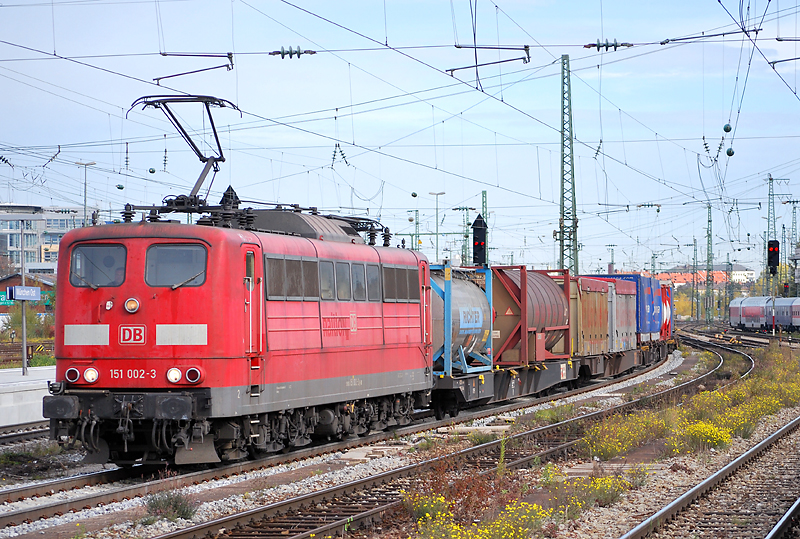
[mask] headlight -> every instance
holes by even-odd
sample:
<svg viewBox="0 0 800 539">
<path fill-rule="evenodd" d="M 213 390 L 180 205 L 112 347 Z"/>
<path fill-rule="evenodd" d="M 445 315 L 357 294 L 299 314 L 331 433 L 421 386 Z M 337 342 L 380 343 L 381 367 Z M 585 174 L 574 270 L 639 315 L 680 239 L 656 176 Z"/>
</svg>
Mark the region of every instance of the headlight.
<svg viewBox="0 0 800 539">
<path fill-rule="evenodd" d="M 134 313 L 138 311 L 140 305 L 138 300 L 134 298 L 129 298 L 131 299 L 126 300 L 125 305 L 124 305 L 127 312 L 132 313 Z"/>
<path fill-rule="evenodd" d="M 172 383 L 177 383 L 181 380 L 182 376 L 182 372 L 177 368 L 173 367 L 168 370 L 166 374 L 168 381 Z"/>
<path fill-rule="evenodd" d="M 96 382 L 99 376 L 98 371 L 94 368 L 90 367 L 85 370 L 83 375 L 84 379 L 87 383 L 92 383 Z"/>
<path fill-rule="evenodd" d="M 73 383 L 78 381 L 80 377 L 80 374 L 77 368 L 72 367 L 67 369 L 65 373 L 65 377 L 68 382 Z"/>
</svg>

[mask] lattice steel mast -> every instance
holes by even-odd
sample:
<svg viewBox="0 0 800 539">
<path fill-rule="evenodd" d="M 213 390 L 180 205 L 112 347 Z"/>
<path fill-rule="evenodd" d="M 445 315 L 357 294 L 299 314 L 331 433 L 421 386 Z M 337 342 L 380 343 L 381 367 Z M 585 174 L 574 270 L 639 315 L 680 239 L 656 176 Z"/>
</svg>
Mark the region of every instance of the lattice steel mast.
<svg viewBox="0 0 800 539">
<path fill-rule="evenodd" d="M 712 231 L 712 221 L 711 204 L 707 204 L 708 211 L 707 234 L 707 250 L 706 273 L 706 290 L 705 294 L 706 310 L 705 316 L 707 324 L 710 325 L 712 317 L 713 303 L 713 254 Z"/>
<path fill-rule="evenodd" d="M 569 270 L 571 274 L 575 275 L 579 273 L 577 229 L 578 222 L 577 217 L 574 174 L 573 133 L 573 126 L 571 110 L 571 93 L 569 56 L 564 54 L 561 58 L 561 86 L 562 100 L 561 137 L 561 185 L 560 214 L 558 235 L 560 251 L 560 268 Z"/>
</svg>

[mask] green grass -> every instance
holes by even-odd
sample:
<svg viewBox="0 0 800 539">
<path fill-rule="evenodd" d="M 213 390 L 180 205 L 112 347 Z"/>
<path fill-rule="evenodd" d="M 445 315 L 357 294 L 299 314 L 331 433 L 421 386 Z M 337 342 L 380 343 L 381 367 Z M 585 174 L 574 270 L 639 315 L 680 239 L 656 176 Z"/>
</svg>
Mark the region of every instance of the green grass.
<svg viewBox="0 0 800 539">
<path fill-rule="evenodd" d="M 54 356 L 39 354 L 34 354 L 30 360 L 28 366 L 30 367 L 53 366 L 57 364 Z M 0 364 L 0 369 L 11 369 L 16 368 L 18 369 L 22 367 L 22 359 Z"/>
</svg>

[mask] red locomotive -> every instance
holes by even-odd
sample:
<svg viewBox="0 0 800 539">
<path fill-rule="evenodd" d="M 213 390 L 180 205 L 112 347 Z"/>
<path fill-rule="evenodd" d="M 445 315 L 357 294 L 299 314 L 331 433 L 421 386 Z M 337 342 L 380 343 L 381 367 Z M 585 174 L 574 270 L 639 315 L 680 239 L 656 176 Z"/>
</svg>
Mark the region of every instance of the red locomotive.
<svg viewBox="0 0 800 539">
<path fill-rule="evenodd" d="M 390 234 L 373 220 L 322 215 L 295 207 L 266 210 L 241 209 L 231 188 L 218 206 L 210 206 L 196 195 L 204 176 L 224 159 L 220 147 L 217 156 L 200 156 L 207 165 L 190 195 L 167 200 L 162 207 L 125 207 L 122 223 L 77 229 L 64 236 L 60 245 L 56 323 L 57 378 L 44 401 L 44 416 L 51 419 L 51 438 L 68 444 L 78 440 L 89 450 L 88 460 L 131 465 L 138 462 L 213 463 L 310 444 L 313 438 L 334 439 L 410 423 L 415 409 L 432 408 L 438 418 L 468 406 L 544 392 L 598 375 L 614 375 L 665 356 L 674 346 L 670 329 L 647 336 L 647 353 L 638 348 L 643 337 L 636 321 L 646 307 L 634 284 L 616 280 L 569 276 L 566 272 L 534 272 L 522 267 L 453 268 L 448 264 L 431 266 L 419 252 L 389 247 Z M 166 109 L 174 102 L 187 101 L 222 106 L 227 103 L 206 96 L 148 98 L 144 103 Z M 204 215 L 192 225 L 162 220 L 165 214 L 183 211 Z M 135 210 L 149 210 L 148 219 L 133 223 Z M 375 245 L 381 231 L 384 246 Z"/>
<path fill-rule="evenodd" d="M 414 251 L 367 246 L 346 222 L 293 212 L 265 212 L 254 222 L 258 229 L 276 228 L 275 218 L 297 228 L 313 228 L 314 238 L 260 233 L 237 229 L 169 223 L 122 224 L 76 229 L 62 239 L 59 273 L 60 300 L 57 306 L 57 378 L 70 386 L 65 394 L 48 399 L 44 411 L 51 417 L 73 420 L 68 428 L 63 421 L 55 434 L 77 436 L 103 460 L 126 462 L 172 454 L 177 463 L 225 460 L 310 443 L 310 434 L 338 437 L 410 422 L 414 407 L 426 407 L 431 385 L 430 347 L 423 338 L 428 302 L 421 300 L 428 275 L 427 262 Z"/>
</svg>

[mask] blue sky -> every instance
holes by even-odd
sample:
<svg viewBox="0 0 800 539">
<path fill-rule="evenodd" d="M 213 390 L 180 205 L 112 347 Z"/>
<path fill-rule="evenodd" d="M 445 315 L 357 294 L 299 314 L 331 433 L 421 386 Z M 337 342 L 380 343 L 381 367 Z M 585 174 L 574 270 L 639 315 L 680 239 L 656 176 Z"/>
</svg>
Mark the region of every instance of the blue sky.
<svg viewBox="0 0 800 539">
<path fill-rule="evenodd" d="M 705 261 L 707 203 L 712 205 L 714 262 L 730 259 L 760 270 L 767 213 L 767 175 L 790 181 L 775 183 L 778 240 L 783 224 L 791 232 L 791 205 L 779 202 L 797 198 L 798 134 L 797 62 L 767 63 L 799 57 L 797 2 L 721 2 L 500 1 L 352 2 L 55 0 L 51 2 L 10 2 L 0 6 L 4 29 L 0 49 L 1 136 L 0 202 L 74 206 L 83 203 L 83 170 L 75 162 L 96 161 L 87 171 L 89 202 L 117 216 L 124 203 L 149 204 L 189 191 L 203 167 L 157 109 L 127 109 L 141 95 L 185 93 L 211 95 L 236 103 L 242 111 L 214 110 L 226 159 L 210 187 L 209 202 L 216 203 L 229 183 L 251 205 L 278 202 L 378 218 L 395 233 L 413 233 L 413 210 L 419 213 L 422 233 L 436 230 L 435 192 L 446 192 L 439 199 L 440 254 L 460 253 L 461 207 L 480 207 L 482 190 L 488 191 L 491 261 L 551 267 L 556 258 L 553 230 L 558 227 L 560 158 L 560 57 L 570 55 L 581 272 L 604 269 L 613 247 L 618 269 L 649 268 L 653 254 L 660 268 L 690 262 L 694 237 Z M 530 62 L 515 60 L 478 69 L 458 70 L 451 77 L 446 70 L 475 64 L 473 45 L 530 48 Z M 521 50 L 479 49 L 478 63 L 524 57 Z M 283 46 L 318 52 L 292 59 L 266 54 Z M 200 135 L 205 132 L 198 110 L 187 108 L 180 115 Z M 230 51 L 235 65 L 162 80 L 161 88 L 152 79 L 225 64 Z M 634 44 L 610 51 L 583 48 L 599 39 Z M 426 235 L 421 249 L 434 258 L 433 236 Z M 222 55 L 218 57 L 179 56 L 175 53 Z M 743 37 L 740 16 L 751 36 Z M 337 141 L 342 151 L 332 159 Z"/>
</svg>

